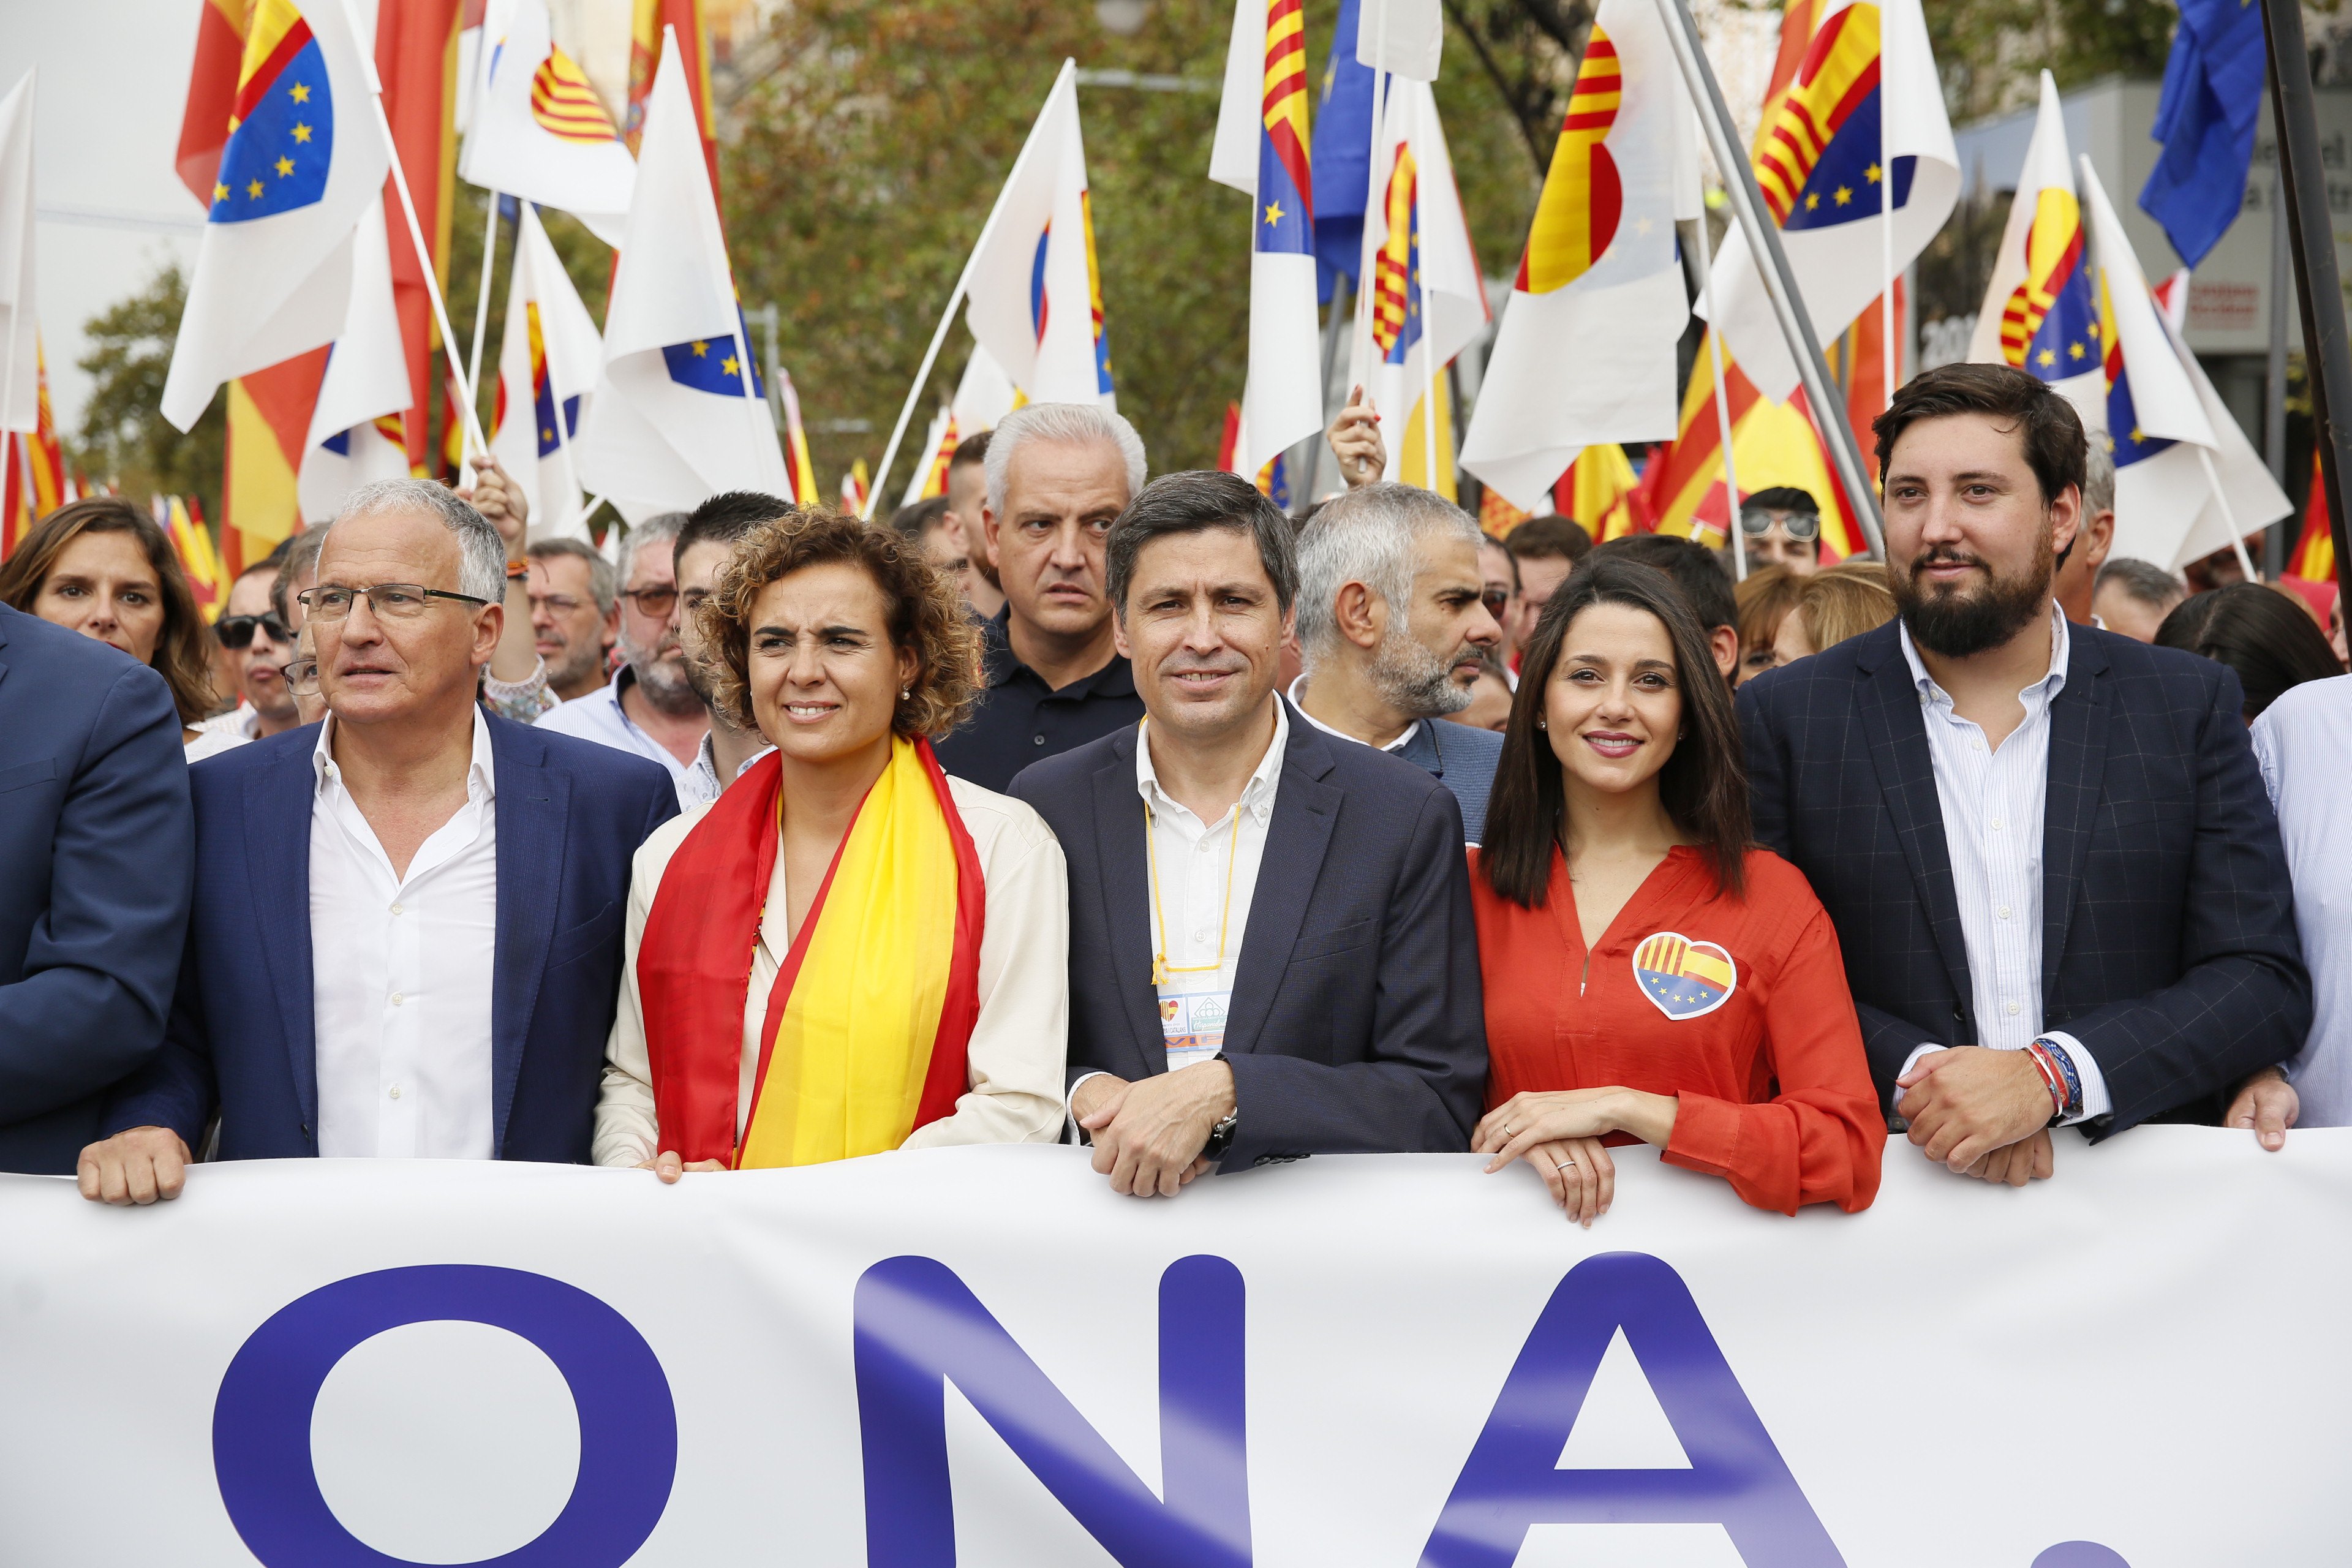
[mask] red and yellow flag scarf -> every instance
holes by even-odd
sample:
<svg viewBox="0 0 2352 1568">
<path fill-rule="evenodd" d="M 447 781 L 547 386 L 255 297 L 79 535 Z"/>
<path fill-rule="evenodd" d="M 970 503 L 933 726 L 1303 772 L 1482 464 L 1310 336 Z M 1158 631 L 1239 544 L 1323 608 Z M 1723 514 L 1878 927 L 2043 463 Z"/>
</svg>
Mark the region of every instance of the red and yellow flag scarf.
<svg viewBox="0 0 2352 1568">
<path fill-rule="evenodd" d="M 756 1088 L 740 1147 L 736 1138 L 743 1018 L 750 969 L 779 847 L 782 760 L 772 752 L 746 771 L 688 834 L 664 874 L 641 941 L 636 966 L 662 1150 L 743 1168 L 810 1164 L 897 1149 L 914 1130 L 950 1114 L 967 1086 L 966 1048 L 978 1010 L 977 976 L 985 895 L 975 848 L 928 742 L 894 738 L 890 761 L 865 799 L 779 972 L 768 998 Z"/>
</svg>

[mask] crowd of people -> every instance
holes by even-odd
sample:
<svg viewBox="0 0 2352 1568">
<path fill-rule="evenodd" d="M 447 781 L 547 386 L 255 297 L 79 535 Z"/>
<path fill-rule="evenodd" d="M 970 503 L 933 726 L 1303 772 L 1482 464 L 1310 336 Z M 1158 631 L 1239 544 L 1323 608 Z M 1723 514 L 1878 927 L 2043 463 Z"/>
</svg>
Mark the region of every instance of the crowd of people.
<svg viewBox="0 0 2352 1568">
<path fill-rule="evenodd" d="M 1336 1152 L 1472 1152 L 1532 1169 L 1570 1219 L 1591 1226 L 1614 1201 L 1612 1148 L 1643 1142 L 1767 1210 L 1870 1204 L 1892 1136 L 1958 1174 L 2018 1185 L 2053 1174 L 2059 1129 L 2102 1140 L 2153 1120 L 2237 1126 L 2277 1150 L 2294 1125 L 2352 1124 L 2352 828 L 2328 791 L 2352 763 L 2352 676 L 2303 604 L 2252 582 L 2192 595 L 2167 572 L 2114 559 L 2114 470 L 2063 399 L 2021 372 L 1955 364 L 1919 374 L 1875 424 L 1887 559 L 1823 563 L 1816 499 L 1786 488 L 1750 495 L 1737 519 L 1744 581 L 1703 543 L 1648 533 L 1595 543 L 1571 518 L 1530 517 L 1497 541 L 1433 492 L 1382 481 L 1377 420 L 1354 403 L 1329 433 L 1348 489 L 1293 518 L 1233 474 L 1148 474 L 1143 440 L 1105 408 L 1029 405 L 954 451 L 946 492 L 883 525 L 742 491 L 636 524 L 616 552 L 529 536 L 524 497 L 487 458 L 466 493 L 418 479 L 373 484 L 237 579 L 209 627 L 152 521 L 108 497 L 60 508 L 0 572 L 0 1169 L 76 1173 L 88 1198 L 140 1205 L 175 1195 L 201 1160 L 320 1156 L 534 1160 L 647 1167 L 662 1179 L 961 1143 L 1076 1141 L 1118 1193 L 1173 1197 L 1203 1174 Z"/>
</svg>

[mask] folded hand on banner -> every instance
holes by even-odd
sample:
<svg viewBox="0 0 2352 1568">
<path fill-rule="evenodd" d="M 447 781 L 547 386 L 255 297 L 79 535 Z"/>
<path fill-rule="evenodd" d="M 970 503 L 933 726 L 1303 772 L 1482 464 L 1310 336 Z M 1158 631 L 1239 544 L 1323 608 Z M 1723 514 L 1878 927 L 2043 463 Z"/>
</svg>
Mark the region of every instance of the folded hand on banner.
<svg viewBox="0 0 2352 1568">
<path fill-rule="evenodd" d="M 180 1196 L 192 1159 L 186 1144 L 174 1131 L 150 1126 L 127 1130 L 84 1150 L 78 1162 L 78 1182 L 82 1197 L 115 1205 L 146 1205 Z"/>
<path fill-rule="evenodd" d="M 1572 1090 L 1519 1093 L 1485 1116 L 1473 1136 L 1473 1152 L 1494 1155 L 1486 1169 L 1490 1174 L 1522 1158 L 1536 1169 L 1570 1219 L 1589 1226 L 1614 1200 L 1614 1166 L 1600 1140 L 1610 1133 L 1623 1132 L 1664 1149 L 1671 1140 L 1679 1107 L 1677 1099 L 1615 1086 Z"/>
<path fill-rule="evenodd" d="M 1091 1135 L 1094 1147 L 1093 1169 L 1108 1176 L 1114 1192 L 1133 1196 L 1173 1196 L 1209 1168 L 1203 1152 L 1214 1129 L 1236 1110 L 1232 1068 L 1221 1060 L 1212 1060 L 1137 1082 L 1129 1082 L 1108 1073 L 1097 1073 L 1081 1082 L 1073 1097 L 1073 1111 L 1079 1125 Z"/>
<path fill-rule="evenodd" d="M 1909 1123 L 1909 1141 L 1957 1173 L 1988 1173 L 1975 1169 L 1993 1152 L 2024 1142 L 2047 1126 L 2052 1104 L 2042 1079 L 2025 1052 L 1964 1046 L 1929 1053 L 1895 1083 L 1905 1091 L 1895 1109 Z M 1987 1174 L 1987 1179 L 2010 1180 L 2005 1161 L 2000 1175 Z"/>
</svg>

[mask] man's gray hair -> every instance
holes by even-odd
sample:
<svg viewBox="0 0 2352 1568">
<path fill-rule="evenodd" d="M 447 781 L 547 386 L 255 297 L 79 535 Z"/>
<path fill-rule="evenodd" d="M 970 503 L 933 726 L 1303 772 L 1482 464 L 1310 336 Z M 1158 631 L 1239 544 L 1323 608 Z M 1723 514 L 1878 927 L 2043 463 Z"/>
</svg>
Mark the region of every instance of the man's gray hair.
<svg viewBox="0 0 2352 1568">
<path fill-rule="evenodd" d="M 457 592 L 489 604 L 502 604 L 505 596 L 507 552 L 501 534 L 473 506 L 436 481 L 411 478 L 378 481 L 360 486 L 347 496 L 335 519 L 337 524 L 358 518 L 400 513 L 422 513 L 436 518 L 457 538 L 461 557 Z"/>
<path fill-rule="evenodd" d="M 1129 422 L 1117 413 L 1094 404 L 1031 404 L 1011 413 L 994 427 L 983 458 L 988 510 L 1003 517 L 1012 460 L 1019 447 L 1033 440 L 1060 444 L 1107 443 L 1115 449 L 1124 468 L 1129 501 L 1142 489 L 1148 474 L 1145 445 Z"/>
<path fill-rule="evenodd" d="M 312 524 L 291 536 L 271 589 L 272 605 L 282 620 L 292 625 L 291 605 L 293 595 L 304 589 L 303 578 L 315 576 L 316 564 L 325 544 L 331 523 Z"/>
<path fill-rule="evenodd" d="M 2113 585 L 2135 600 L 2159 613 L 2167 613 L 2188 596 L 2185 584 L 2172 574 L 2150 563 L 2128 557 L 2113 557 L 2102 564 L 2095 578 L 2095 593 Z"/>
<path fill-rule="evenodd" d="M 657 546 L 672 551 L 679 531 L 688 520 L 689 514 L 685 512 L 665 512 L 649 517 L 643 522 L 629 528 L 624 536 L 618 552 L 616 575 L 619 582 L 625 584 L 631 578 L 637 555 L 646 548 Z"/>
<path fill-rule="evenodd" d="M 2088 514 L 2115 510 L 2116 470 L 2108 441 L 2102 437 L 2095 437 L 2087 442 L 2085 479 L 2083 489 L 2083 502 L 2087 524 Z"/>
<path fill-rule="evenodd" d="M 1297 629 L 1307 668 L 1338 652 L 1342 642 L 1336 616 L 1336 595 L 1347 582 L 1363 582 L 1389 605 L 1392 628 L 1401 630 L 1410 611 L 1415 568 L 1415 546 L 1433 533 L 1475 547 L 1483 541 L 1477 524 L 1465 510 L 1423 488 L 1382 481 L 1351 490 L 1319 508 L 1300 532 L 1297 550 L 1300 584 Z"/>
<path fill-rule="evenodd" d="M 583 561 L 586 563 L 592 596 L 601 615 L 609 615 L 617 602 L 619 579 L 614 564 L 593 546 L 578 539 L 565 537 L 544 540 L 530 544 L 525 552 L 529 558 L 537 561 L 561 556 Z"/>
</svg>

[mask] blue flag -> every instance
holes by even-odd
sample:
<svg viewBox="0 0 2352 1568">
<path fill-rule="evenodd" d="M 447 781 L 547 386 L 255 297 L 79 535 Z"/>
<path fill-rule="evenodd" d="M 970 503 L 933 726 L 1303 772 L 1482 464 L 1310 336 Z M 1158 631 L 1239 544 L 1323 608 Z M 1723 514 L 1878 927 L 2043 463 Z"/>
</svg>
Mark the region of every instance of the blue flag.
<svg viewBox="0 0 2352 1568">
<path fill-rule="evenodd" d="M 2261 12 L 2244 0 L 2183 0 L 2151 134 L 2163 147 L 2138 202 L 2159 224 L 2185 264 L 2193 268 L 2211 250 L 2242 205 L 2265 76 L 2266 56 Z"/>
<path fill-rule="evenodd" d="M 1359 268 L 1369 174 L 1375 73 L 1356 59 L 1360 0 L 1341 0 L 1312 130 L 1311 156 L 1316 188 L 1315 233 L 1321 300 L 1328 302 L 1335 274 L 1353 278 Z"/>
</svg>

